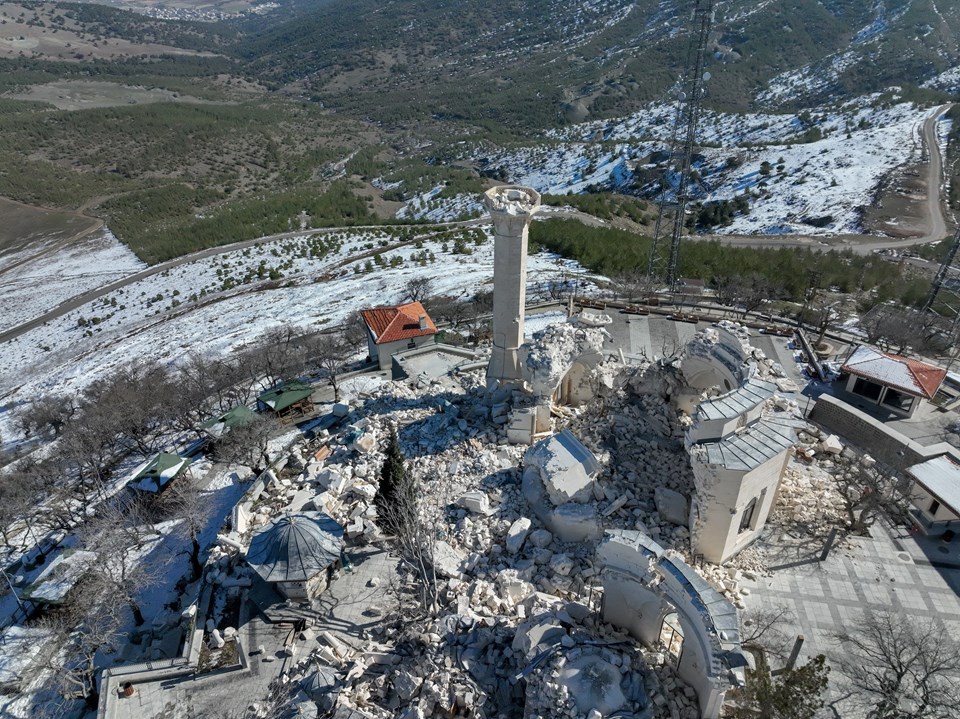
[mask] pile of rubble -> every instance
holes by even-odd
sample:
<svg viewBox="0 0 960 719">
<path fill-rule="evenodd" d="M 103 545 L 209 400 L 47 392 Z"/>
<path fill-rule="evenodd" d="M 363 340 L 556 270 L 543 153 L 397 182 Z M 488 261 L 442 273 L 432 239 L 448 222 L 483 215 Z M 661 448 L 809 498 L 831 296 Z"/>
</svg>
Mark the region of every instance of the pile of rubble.
<svg viewBox="0 0 960 719">
<path fill-rule="evenodd" d="M 677 495 L 687 498 L 693 491 L 693 475 L 683 441 L 684 418 L 673 407 L 670 398 L 680 390 L 680 379 L 675 369 L 654 364 L 628 369 L 622 374 L 616 387 L 603 401 L 590 405 L 570 422 L 571 431 L 594 453 L 604 468 L 596 484 L 606 527 L 642 530 L 661 544 L 683 551 L 689 550 L 689 533 L 685 511 L 671 511 Z"/>
<path fill-rule="evenodd" d="M 303 680 L 321 661 L 337 675 L 334 703 L 381 718 L 402 709 L 404 717 L 518 715 L 596 717 L 627 707 L 646 709 L 638 716 L 691 719 L 698 715 L 696 694 L 676 676 L 669 653 L 648 650 L 598 617 L 602 590 L 593 540 L 565 542 L 536 516 L 522 490 L 524 447 L 506 442 L 509 410 L 529 400 L 520 393 L 502 393 L 491 402 L 480 372 L 467 372 L 438 380 L 382 383 L 354 401 L 334 408 L 338 422 L 292 450 L 283 474 L 267 484 L 254 506 L 248 529 L 264 525 L 283 510 L 323 510 L 343 525 L 347 539 L 356 544 L 383 543 L 375 502 L 382 460 L 378 448 L 396 430 L 409 473 L 419 479 L 422 527 L 437 540 L 431 551 L 441 605 L 417 620 L 387 617 L 357 645 L 332 636 L 308 636 L 313 649 L 288 672 L 288 681 Z M 591 509 L 604 528 L 639 530 L 691 561 L 687 509 L 695 485 L 683 435 L 690 419 L 671 401 L 683 391 L 683 379 L 677 365 L 661 362 L 623 369 L 614 380 L 597 385 L 597 400 L 562 412 L 562 421 L 599 461 L 598 473 L 569 496 L 551 496 L 553 503 L 575 501 Z M 839 442 L 812 429 L 800 433 L 797 460 L 790 465 L 781 487 L 774 522 L 835 523 L 838 501 L 828 473 L 841 465 Z M 747 548 L 726 567 L 696 567 L 702 576 L 739 608 L 750 591 L 739 585 L 765 571 L 762 551 Z M 761 377 L 784 380 L 781 368 L 747 346 Z M 779 395 L 770 400 L 770 411 L 798 412 L 795 402 Z M 530 355 L 547 379 L 553 383 L 554 367 L 548 356 Z M 401 572 L 395 580 L 412 586 L 421 580 L 411 572 Z M 584 351 L 566 330 L 570 354 Z M 743 334 L 732 322 L 727 331 Z M 585 686 L 575 678 L 593 677 Z"/>
</svg>

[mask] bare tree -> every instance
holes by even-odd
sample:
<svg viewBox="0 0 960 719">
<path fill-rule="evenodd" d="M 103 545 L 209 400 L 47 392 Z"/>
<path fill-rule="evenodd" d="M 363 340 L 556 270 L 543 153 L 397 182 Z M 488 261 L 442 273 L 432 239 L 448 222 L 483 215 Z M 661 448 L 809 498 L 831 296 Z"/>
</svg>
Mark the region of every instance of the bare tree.
<svg viewBox="0 0 960 719">
<path fill-rule="evenodd" d="M 470 302 L 465 302 L 455 298 L 446 297 L 439 301 L 433 305 L 433 314 L 435 318 L 447 323 L 452 330 L 457 331 L 476 314 Z"/>
<path fill-rule="evenodd" d="M 863 534 L 872 526 L 881 515 L 886 515 L 895 520 L 900 520 L 907 516 L 910 504 L 912 488 L 910 480 L 894 470 L 876 465 L 868 467 L 858 463 L 847 463 L 843 470 L 834 475 L 843 503 L 843 507 L 847 520 L 846 530 L 852 534 Z"/>
<path fill-rule="evenodd" d="M 34 520 L 33 515 L 36 508 L 37 494 L 24 479 L 22 469 L 15 467 L 13 471 L 0 475 L 0 534 L 4 547 L 15 552 L 27 549 L 30 544 L 31 525 Z"/>
<path fill-rule="evenodd" d="M 289 377 L 299 374 L 303 369 L 305 357 L 302 334 L 295 331 L 291 325 L 285 325 L 264 333 L 257 341 L 255 347 L 242 356 L 252 385 L 259 383 L 265 388 L 274 386 Z"/>
<path fill-rule="evenodd" d="M 271 438 L 279 432 L 281 424 L 270 414 L 258 414 L 248 422 L 233 427 L 218 439 L 215 445 L 215 454 L 224 462 L 241 464 L 252 468 L 257 472 L 263 471 L 270 464 L 269 445 Z"/>
<path fill-rule="evenodd" d="M 765 302 L 769 300 L 778 299 L 783 293 L 764 276 L 758 273 L 752 273 L 748 275 L 738 275 L 732 278 L 728 291 L 732 300 L 741 307 L 743 317 L 759 308 Z"/>
<path fill-rule="evenodd" d="M 407 472 L 395 429 L 389 438 L 382 467 L 378 492 L 375 499 L 379 524 L 391 537 L 404 565 L 414 576 L 419 610 L 429 616 L 435 616 L 439 608 L 439 592 L 435 556 L 437 530 L 436 513 L 437 507 L 430 504 L 416 479 Z"/>
<path fill-rule="evenodd" d="M 341 335 L 344 343 L 348 351 L 352 354 L 358 352 L 366 345 L 368 334 L 365 322 L 362 318 L 359 311 L 353 311 L 343 323 Z"/>
<path fill-rule="evenodd" d="M 49 395 L 31 402 L 26 409 L 20 411 L 17 418 L 19 427 L 28 438 L 35 433 L 47 437 L 57 437 L 62 430 L 76 413 L 78 408 L 75 399 L 69 396 L 59 396 Z"/>
<path fill-rule="evenodd" d="M 219 415 L 239 404 L 244 404 L 252 398 L 248 383 L 244 381 L 246 376 L 240 363 L 227 358 L 213 358 L 194 353 L 190 355 L 178 372 L 177 378 L 180 389 L 175 421 L 180 429 L 200 434 L 202 430 L 200 426 L 204 421 Z"/>
<path fill-rule="evenodd" d="M 123 636 L 121 607 L 109 595 L 105 596 L 96 587 L 82 586 L 71 595 L 71 604 L 49 614 L 41 620 L 40 624 L 53 632 L 54 640 L 63 649 L 46 658 L 45 664 L 53 673 L 54 690 L 66 698 L 79 698 L 83 700 L 88 710 L 96 710 L 99 698 L 97 678 L 99 659 L 116 651 Z M 43 709 L 46 716 L 61 717 L 69 706 L 59 702 L 49 702 Z"/>
<path fill-rule="evenodd" d="M 780 658 L 785 656 L 789 639 L 782 629 L 782 625 L 791 622 L 793 618 L 792 613 L 786 608 L 781 606 L 769 608 L 754 608 L 740 612 L 741 632 L 741 641 L 744 647 L 758 646 L 766 653 Z"/>
<path fill-rule="evenodd" d="M 839 667 L 854 696 L 852 709 L 867 719 L 954 719 L 960 706 L 960 644 L 939 621 L 932 619 L 917 619 L 885 609 L 881 611 L 867 611 L 863 621 L 834 634 L 842 650 L 839 656 Z"/>
<path fill-rule="evenodd" d="M 620 272 L 613 278 L 621 288 L 628 301 L 636 298 L 640 298 L 646 300 L 651 294 L 655 292 L 662 283 L 658 283 L 656 278 L 650 276 L 639 269 L 633 269 Z"/>
<path fill-rule="evenodd" d="M 154 361 L 144 361 L 131 364 L 116 371 L 104 380 L 93 383 L 84 393 L 79 420 L 84 424 L 96 428 L 101 439 L 113 442 L 111 448 L 116 453 L 121 453 L 131 445 L 144 454 L 150 454 L 159 450 L 166 442 L 165 434 L 176 411 L 175 404 L 168 399 L 178 394 L 179 387 L 173 373 L 166 367 Z M 70 428 L 75 427 L 79 422 L 72 422 Z"/>
<path fill-rule="evenodd" d="M 914 309 L 891 304 L 877 304 L 863 316 L 859 325 L 867 334 L 868 341 L 884 350 L 900 354 L 911 348 L 918 351 L 944 352 L 950 346 L 949 333 L 949 321 L 932 313 L 924 313 Z"/>
<path fill-rule="evenodd" d="M 208 526 L 213 508 L 196 485 L 185 477 L 171 485 L 160 497 L 156 507 L 162 518 L 174 518 L 180 520 L 179 528 L 190 542 L 188 554 L 191 569 L 190 582 L 198 580 L 203 572 L 201 534 Z"/>
<path fill-rule="evenodd" d="M 17 518 L 26 530 L 25 540 L 31 544 L 38 544 L 45 533 L 52 530 L 70 529 L 85 520 L 86 512 L 92 497 L 71 474 L 71 466 L 54 458 L 39 460 L 29 455 L 13 466 L 4 483 L 9 484 L 10 500 L 19 506 Z"/>
<path fill-rule="evenodd" d="M 407 281 L 405 288 L 406 296 L 413 302 L 424 302 L 432 295 L 433 289 L 433 280 L 425 276 L 416 276 Z"/>
<path fill-rule="evenodd" d="M 80 532 L 80 543 L 83 548 L 98 554 L 97 571 L 91 574 L 91 584 L 100 590 L 101 595 L 123 603 L 130 609 L 137 627 L 146 623 L 138 599 L 139 594 L 157 579 L 164 565 L 170 558 L 153 557 L 153 545 L 161 539 L 148 521 L 148 500 L 133 495 L 122 502 L 103 502 L 98 506 L 96 515 L 87 522 Z"/>
<path fill-rule="evenodd" d="M 734 300 L 731 293 L 735 283 L 735 278 L 729 275 L 719 275 L 711 278 L 710 285 L 715 290 L 715 299 L 718 304 L 726 304 Z"/>
<path fill-rule="evenodd" d="M 334 401 L 339 401 L 340 397 L 339 377 L 345 370 L 348 364 L 350 356 L 350 346 L 343 333 L 339 332 L 316 334 L 309 343 L 307 350 L 310 356 L 312 365 L 319 369 L 331 387 L 334 393 Z"/>
</svg>

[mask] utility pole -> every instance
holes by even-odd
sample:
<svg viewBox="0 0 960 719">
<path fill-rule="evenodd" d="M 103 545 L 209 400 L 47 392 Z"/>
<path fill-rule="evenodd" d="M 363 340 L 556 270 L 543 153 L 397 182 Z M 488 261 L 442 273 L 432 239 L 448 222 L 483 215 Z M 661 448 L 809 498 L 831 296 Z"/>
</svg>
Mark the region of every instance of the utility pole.
<svg viewBox="0 0 960 719">
<path fill-rule="evenodd" d="M 693 32 L 688 46 L 686 64 L 677 103 L 670 146 L 670 156 L 661 184 L 657 218 L 648 264 L 648 276 L 663 281 L 672 292 L 676 285 L 680 243 L 684 227 L 685 213 L 689 197 L 690 171 L 705 81 L 709 79 L 709 73 L 704 72 L 707 45 L 714 15 L 713 0 L 696 0 L 693 15 Z M 671 171 L 677 175 L 677 185 L 674 198 L 669 198 Z M 669 243 L 669 253 L 664 257 L 664 246 Z"/>
</svg>

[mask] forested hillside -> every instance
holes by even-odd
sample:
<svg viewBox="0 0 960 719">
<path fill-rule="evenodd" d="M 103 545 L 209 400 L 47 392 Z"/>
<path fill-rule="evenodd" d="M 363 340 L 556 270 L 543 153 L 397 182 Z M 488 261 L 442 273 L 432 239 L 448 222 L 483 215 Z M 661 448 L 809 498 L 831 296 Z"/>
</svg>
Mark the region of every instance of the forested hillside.
<svg viewBox="0 0 960 719">
<path fill-rule="evenodd" d="M 275 88 L 299 92 L 338 110 L 397 123 L 436 118 L 499 122 L 514 127 L 538 128 L 566 121 L 623 114 L 662 94 L 674 83 L 685 54 L 691 2 L 636 2 L 582 3 L 569 0 L 510 0 L 492 5 L 475 0 L 397 0 L 392 2 L 332 0 L 279 25 L 249 33 L 234 49 L 247 68 Z M 759 104 L 797 106 L 817 104 L 828 98 L 879 90 L 892 84 L 919 84 L 956 63 L 960 8 L 931 0 L 899 0 L 872 4 L 859 0 L 795 0 L 759 3 L 736 0 L 717 4 L 711 47 L 709 102 L 719 108 L 741 110 Z"/>
</svg>

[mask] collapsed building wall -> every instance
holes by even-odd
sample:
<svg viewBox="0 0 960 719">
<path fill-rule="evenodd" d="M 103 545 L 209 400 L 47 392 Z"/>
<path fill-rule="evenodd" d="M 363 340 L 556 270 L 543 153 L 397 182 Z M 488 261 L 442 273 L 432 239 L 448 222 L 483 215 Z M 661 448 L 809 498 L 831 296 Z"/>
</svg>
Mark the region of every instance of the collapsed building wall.
<svg viewBox="0 0 960 719">
<path fill-rule="evenodd" d="M 530 447 L 524 455 L 524 469 L 522 477 L 522 493 L 536 517 L 562 541 L 576 541 L 597 540 L 601 536 L 600 518 L 595 505 L 587 503 L 594 499 L 594 481 L 601 467 L 592 453 L 568 430 L 563 431 Z"/>
<path fill-rule="evenodd" d="M 677 667 L 678 675 L 692 687 L 697 694 L 701 717 L 708 719 L 718 718 L 728 689 L 743 685 L 747 659 L 741 648 L 738 616 L 735 607 L 714 589 L 674 552 L 666 550 L 640 531 L 610 530 L 596 552 L 602 566 L 601 577 L 604 589 L 602 612 L 604 620 L 622 628 L 648 646 L 655 646 L 659 641 L 662 625 L 668 614 L 675 613 L 683 630 L 683 645 Z"/>
<path fill-rule="evenodd" d="M 723 327 L 701 330 L 685 346 L 680 368 L 689 389 L 678 398 L 678 408 L 692 416 L 703 392 L 725 393 L 743 386 L 756 372 L 756 365 L 751 360 L 751 349 L 734 334 Z"/>
<path fill-rule="evenodd" d="M 690 456 L 696 492 L 690 505 L 691 552 L 713 563 L 723 563 L 747 546 L 760 534 L 774 505 L 777 491 L 795 438 L 795 430 L 804 424 L 787 416 L 791 404 L 781 401 L 775 402 L 777 385 L 756 377 L 758 369 L 753 349 L 746 340 L 723 328 L 700 331 L 688 344 L 680 367 L 689 388 L 678 396 L 678 404 L 687 405 L 696 392 L 700 401 L 689 411 L 693 419 L 685 434 L 685 444 Z M 783 416 L 772 416 L 773 411 L 784 412 Z"/>
<path fill-rule="evenodd" d="M 612 371 L 605 373 L 601 366 L 603 359 L 602 348 L 608 334 L 602 327 L 611 321 L 609 317 L 592 317 L 589 324 L 582 322 L 579 317 L 573 317 L 567 322 L 552 324 L 534 334 L 530 341 L 519 348 L 519 359 L 523 372 L 523 376 L 533 398 L 534 409 L 520 408 L 517 413 L 523 414 L 523 419 L 510 423 L 517 428 L 531 426 L 530 438 L 524 441 L 529 443 L 537 436 L 551 431 L 551 411 L 558 405 L 579 406 L 593 399 L 602 385 L 608 387 L 612 386 Z M 519 435 L 517 441 L 525 440 Z"/>
</svg>

